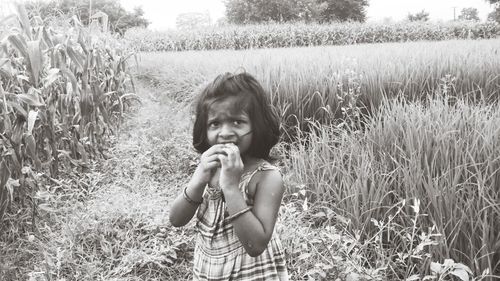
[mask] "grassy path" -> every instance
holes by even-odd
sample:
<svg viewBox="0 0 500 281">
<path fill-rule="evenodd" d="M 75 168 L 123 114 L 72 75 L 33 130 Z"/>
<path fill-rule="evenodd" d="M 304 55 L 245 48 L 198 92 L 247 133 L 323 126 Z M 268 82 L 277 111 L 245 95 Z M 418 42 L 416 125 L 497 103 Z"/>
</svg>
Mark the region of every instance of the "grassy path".
<svg viewBox="0 0 500 281">
<path fill-rule="evenodd" d="M 188 109 L 177 104 L 168 104 L 150 99 L 155 94 L 139 84 L 139 93 L 144 103 L 123 126 L 114 146 L 110 151 L 110 158 L 83 178 L 91 188 L 83 195 L 81 190 L 77 190 L 66 200 L 55 200 L 55 195 L 45 198 L 50 222 L 41 229 L 41 234 L 34 239 L 34 244 L 39 247 L 37 261 L 29 274 L 31 280 L 59 280 L 64 277 L 70 280 L 182 280 L 188 278 L 190 266 L 192 237 L 192 228 L 174 229 L 168 225 L 168 203 L 177 193 L 178 188 L 185 183 L 190 164 L 196 155 L 189 149 Z"/>
</svg>

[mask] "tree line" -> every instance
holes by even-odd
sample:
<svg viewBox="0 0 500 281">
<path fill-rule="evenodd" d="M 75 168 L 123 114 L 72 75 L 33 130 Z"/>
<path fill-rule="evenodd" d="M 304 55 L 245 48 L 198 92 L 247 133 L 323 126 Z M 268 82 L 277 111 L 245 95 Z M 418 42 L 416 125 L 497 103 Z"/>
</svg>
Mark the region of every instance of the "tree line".
<svg viewBox="0 0 500 281">
<path fill-rule="evenodd" d="M 131 12 L 126 10 L 121 4 L 119 0 L 34 0 L 26 3 L 26 8 L 31 16 L 38 16 L 45 21 L 49 22 L 54 19 L 61 18 L 69 18 L 75 15 L 83 25 L 88 25 L 94 20 L 99 20 L 94 16 L 104 13 L 107 17 L 107 21 L 109 24 L 109 29 L 113 32 L 123 34 L 128 29 L 132 27 L 147 27 L 150 23 L 144 16 L 144 12 L 142 7 L 137 7 Z"/>
<path fill-rule="evenodd" d="M 308 22 L 322 23 L 351 21 L 362 22 L 366 21 L 366 11 L 369 4 L 369 0 L 223 0 L 226 9 L 224 18 L 220 22 L 234 24 L 249 24 L 275 22 Z M 85 26 L 93 20 L 92 16 L 101 13 L 106 14 L 110 30 L 117 33 L 122 34 L 131 27 L 147 27 L 150 23 L 144 16 L 144 12 L 141 7 L 137 7 L 131 12 L 124 9 L 119 0 L 37 0 L 28 2 L 27 7 L 31 14 L 38 15 L 46 21 L 56 17 L 76 15 Z M 189 29 L 212 24 L 209 15 L 198 13 L 185 13 L 178 16 L 176 20 L 178 28 Z M 470 7 L 462 9 L 457 19 L 464 20 L 479 21 L 477 8 Z M 488 16 L 488 20 L 500 22 L 500 0 L 483 0 L 493 5 L 494 9 Z M 423 10 L 413 14 L 408 14 L 407 21 L 425 21 L 429 19 L 429 13 Z"/>
</svg>

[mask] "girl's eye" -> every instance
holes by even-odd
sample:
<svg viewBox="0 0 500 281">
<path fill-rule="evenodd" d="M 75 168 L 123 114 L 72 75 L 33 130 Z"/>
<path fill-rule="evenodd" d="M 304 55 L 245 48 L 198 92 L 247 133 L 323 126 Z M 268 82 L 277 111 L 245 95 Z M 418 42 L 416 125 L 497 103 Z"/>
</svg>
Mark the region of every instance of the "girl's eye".
<svg viewBox="0 0 500 281">
<path fill-rule="evenodd" d="M 208 125 L 209 128 L 217 127 L 219 124 L 219 122 L 217 122 L 213 121 L 215 122 L 210 122 Z"/>
</svg>

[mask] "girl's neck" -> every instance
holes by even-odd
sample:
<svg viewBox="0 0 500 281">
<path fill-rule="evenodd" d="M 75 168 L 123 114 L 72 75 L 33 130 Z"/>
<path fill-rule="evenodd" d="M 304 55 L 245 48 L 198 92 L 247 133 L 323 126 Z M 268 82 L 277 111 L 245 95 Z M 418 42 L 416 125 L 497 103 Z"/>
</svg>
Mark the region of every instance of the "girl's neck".
<svg viewBox="0 0 500 281">
<path fill-rule="evenodd" d="M 242 161 L 244 165 L 251 165 L 259 161 L 261 159 L 248 155 L 241 155 Z"/>
</svg>

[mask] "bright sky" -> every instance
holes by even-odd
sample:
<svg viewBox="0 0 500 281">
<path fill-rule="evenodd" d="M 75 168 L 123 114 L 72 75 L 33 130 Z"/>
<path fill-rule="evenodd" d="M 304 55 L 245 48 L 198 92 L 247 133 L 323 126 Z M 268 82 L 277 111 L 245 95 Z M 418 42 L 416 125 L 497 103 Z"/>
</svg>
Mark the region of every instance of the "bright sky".
<svg viewBox="0 0 500 281">
<path fill-rule="evenodd" d="M 399 20 L 403 19 L 410 13 L 414 14 L 423 10 L 429 13 L 431 20 L 449 20 L 453 19 L 454 6 L 457 18 L 463 8 L 473 7 L 478 9 L 481 20 L 485 20 L 488 13 L 492 11 L 493 7 L 485 0 L 369 0 L 369 6 L 367 10 L 368 21 L 378 21 L 389 17 L 395 20 Z M 170 28 L 175 28 L 175 21 L 178 14 L 188 12 L 199 12 L 203 13 L 208 12 L 213 22 L 224 15 L 225 7 L 222 0 L 182 0 L 178 1 L 170 0 L 120 0 L 126 9 L 131 10 L 137 6 L 142 6 L 146 18 L 151 21 L 150 28 L 158 30 Z"/>
<path fill-rule="evenodd" d="M 193 12 L 198 12 L 203 13 L 208 12 L 213 22 L 224 16 L 225 6 L 222 0 L 146 0 L 120 0 L 124 8 L 130 10 L 137 6 L 142 6 L 145 13 L 145 17 L 152 23 L 148 26 L 152 29 L 156 29 L 158 30 L 170 28 L 175 28 L 176 16 L 182 13 Z"/>
<path fill-rule="evenodd" d="M 485 0 L 368 0 L 367 16 L 369 21 L 381 21 L 387 18 L 391 18 L 397 21 L 405 18 L 410 13 L 414 14 L 423 10 L 429 13 L 431 20 L 452 20 L 454 15 L 454 6 L 457 18 L 463 8 L 473 7 L 478 9 L 481 20 L 485 20 L 488 13 L 495 9 Z M 222 0 L 120 0 L 125 9 L 132 11 L 135 6 L 142 6 L 146 17 L 151 23 L 149 28 L 159 30 L 171 28 L 175 28 L 175 24 L 177 15 L 188 12 L 199 12 L 204 13 L 208 12 L 213 22 L 224 16 L 225 8 Z M 6 4 L 17 0 L 0 0 L 0 6 L 1 10 L 5 10 Z M 0 16 L 4 11 L 0 11 Z"/>
</svg>

